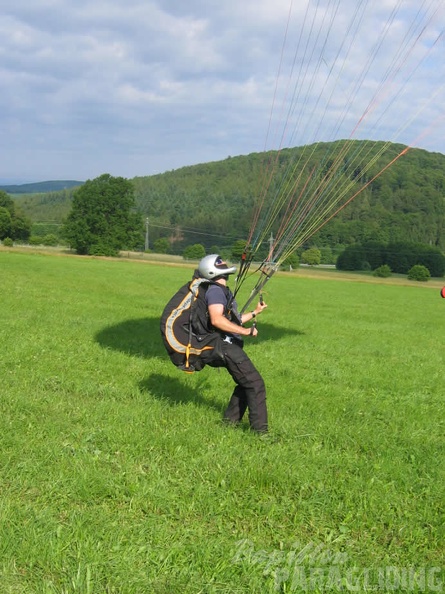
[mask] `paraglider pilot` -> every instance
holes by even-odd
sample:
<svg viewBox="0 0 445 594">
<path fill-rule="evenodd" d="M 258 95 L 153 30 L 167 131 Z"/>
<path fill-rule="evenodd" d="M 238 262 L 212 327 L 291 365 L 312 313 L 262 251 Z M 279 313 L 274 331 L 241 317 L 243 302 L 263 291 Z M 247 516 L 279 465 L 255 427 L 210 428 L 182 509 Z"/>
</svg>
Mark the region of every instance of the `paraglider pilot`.
<svg viewBox="0 0 445 594">
<path fill-rule="evenodd" d="M 209 319 L 212 326 L 222 337 L 223 358 L 217 362 L 208 364 L 215 367 L 225 367 L 233 379 L 236 385 L 224 415 L 225 422 L 232 424 L 238 424 L 242 419 L 247 408 L 250 427 L 254 432 L 263 433 L 268 432 L 268 419 L 266 401 L 266 388 L 262 377 L 248 356 L 243 349 L 243 337 L 248 336 L 255 337 L 259 333 L 254 323 L 250 328 L 242 325 L 252 320 L 268 306 L 261 299 L 253 311 L 240 314 L 237 309 L 237 305 L 230 290 L 227 286 L 229 275 L 236 272 L 236 267 L 228 267 L 225 261 L 216 254 L 205 256 L 198 265 L 199 276 L 212 281 L 206 292 L 206 301 Z"/>
</svg>

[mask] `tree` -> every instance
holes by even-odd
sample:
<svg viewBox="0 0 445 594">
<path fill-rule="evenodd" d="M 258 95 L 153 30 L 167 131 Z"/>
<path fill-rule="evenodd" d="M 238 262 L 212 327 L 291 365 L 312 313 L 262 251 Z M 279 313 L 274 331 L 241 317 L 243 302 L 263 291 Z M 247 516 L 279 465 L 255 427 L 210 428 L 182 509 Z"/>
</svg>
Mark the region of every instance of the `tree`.
<svg viewBox="0 0 445 594">
<path fill-rule="evenodd" d="M 386 262 L 395 273 L 406 274 L 416 264 L 420 263 L 418 260 L 418 250 L 413 242 L 401 241 L 399 242 L 392 242 L 388 244 L 387 251 Z"/>
<path fill-rule="evenodd" d="M 301 262 L 310 265 L 314 266 L 315 265 L 319 265 L 321 261 L 321 253 L 319 249 L 317 248 L 309 248 L 302 253 L 301 258 Z"/>
<path fill-rule="evenodd" d="M 321 264 L 326 264 L 330 265 L 335 263 L 335 258 L 332 251 L 331 247 L 327 246 L 325 246 L 320 248 L 321 258 Z"/>
<path fill-rule="evenodd" d="M 32 224 L 23 214 L 19 212 L 15 209 L 14 213 L 12 217 L 12 225 L 11 230 L 13 239 L 18 240 L 22 240 L 26 241 L 29 237 L 31 232 Z"/>
<path fill-rule="evenodd" d="M 10 213 L 7 208 L 0 206 L 0 240 L 10 237 L 12 225 L 12 221 Z"/>
<path fill-rule="evenodd" d="M 6 192 L 2 190 L 0 190 L 0 207 L 6 208 L 10 213 L 12 215 L 14 211 L 14 202 Z"/>
<path fill-rule="evenodd" d="M 134 249 L 141 246 L 143 242 L 143 224 L 141 215 L 134 211 L 135 206 L 134 193 L 132 182 L 122 177 L 113 177 L 107 173 L 88 181 L 74 192 L 72 209 L 68 216 L 64 226 L 63 234 L 71 246 L 80 255 L 98 255 L 113 256 L 123 249 Z"/>
<path fill-rule="evenodd" d="M 386 254 L 386 247 L 384 243 L 377 241 L 368 241 L 363 244 L 364 252 L 364 256 L 365 260 L 369 263 L 371 270 L 375 270 L 385 264 Z"/>
<path fill-rule="evenodd" d="M 14 202 L 6 192 L 0 190 L 0 240 L 9 237 L 14 240 L 26 240 L 29 238 L 31 230 L 31 223 L 16 206 Z"/>
<path fill-rule="evenodd" d="M 246 248 L 247 241 L 243 240 L 236 240 L 232 247 L 231 255 L 234 260 L 240 260 Z"/>
<path fill-rule="evenodd" d="M 299 258 L 296 252 L 294 252 L 291 254 L 283 261 L 282 265 L 282 269 L 285 270 L 290 270 L 295 269 L 299 267 Z"/>
<path fill-rule="evenodd" d="M 431 276 L 436 277 L 440 277 L 444 276 L 445 272 L 445 256 L 441 253 L 440 249 L 434 246 L 419 246 L 419 252 L 418 263 L 426 267 L 430 271 Z"/>
<path fill-rule="evenodd" d="M 184 251 L 182 256 L 186 259 L 201 260 L 206 254 L 204 246 L 201 244 L 192 244 L 194 245 L 187 246 Z"/>
<path fill-rule="evenodd" d="M 338 257 L 336 263 L 336 268 L 340 270 L 352 271 L 355 270 L 362 270 L 364 267 L 365 257 L 364 250 L 362 246 L 358 244 L 354 244 L 347 247 Z"/>
<path fill-rule="evenodd" d="M 163 237 L 154 241 L 153 248 L 155 253 L 166 254 L 170 251 L 171 246 L 170 242 L 167 238 Z"/>
<path fill-rule="evenodd" d="M 389 243 L 387 250 L 387 262 L 393 271 L 398 273 L 407 274 L 410 269 L 415 265 L 421 265 L 426 267 L 432 276 L 439 277 L 443 276 L 445 272 L 445 257 L 441 252 L 439 248 L 422 244 L 409 242 Z"/>
</svg>

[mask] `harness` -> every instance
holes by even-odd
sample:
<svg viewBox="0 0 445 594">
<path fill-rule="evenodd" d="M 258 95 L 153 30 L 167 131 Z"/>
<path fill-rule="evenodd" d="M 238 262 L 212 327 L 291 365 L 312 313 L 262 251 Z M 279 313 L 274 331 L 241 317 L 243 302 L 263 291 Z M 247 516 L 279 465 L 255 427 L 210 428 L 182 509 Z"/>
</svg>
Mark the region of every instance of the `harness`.
<svg viewBox="0 0 445 594">
<path fill-rule="evenodd" d="M 205 298 L 205 294 L 209 286 L 217 283 L 203 278 L 197 277 L 195 272 L 194 278 L 176 293 L 167 304 L 161 317 L 161 333 L 165 347 L 173 364 L 180 369 L 188 373 L 199 371 L 207 364 L 223 358 L 221 343 L 223 339 L 220 333 L 211 326 Z M 227 299 L 227 307 L 224 313 L 230 320 L 233 297 L 228 288 L 217 285 L 226 291 Z"/>
</svg>

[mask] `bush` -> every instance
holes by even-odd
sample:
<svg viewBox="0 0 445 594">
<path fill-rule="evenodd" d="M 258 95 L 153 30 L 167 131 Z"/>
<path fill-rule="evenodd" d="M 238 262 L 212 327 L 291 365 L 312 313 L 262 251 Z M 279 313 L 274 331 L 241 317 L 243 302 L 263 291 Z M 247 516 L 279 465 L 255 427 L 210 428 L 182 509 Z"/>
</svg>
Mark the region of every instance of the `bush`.
<svg viewBox="0 0 445 594">
<path fill-rule="evenodd" d="M 201 244 L 192 244 L 194 245 L 187 246 L 184 251 L 183 254 L 184 259 L 194 259 L 199 260 L 203 258 L 206 254 L 204 246 Z"/>
<path fill-rule="evenodd" d="M 153 251 L 156 253 L 162 254 L 166 254 L 170 252 L 171 246 L 170 242 L 167 238 L 163 237 L 154 241 L 153 247 Z"/>
<path fill-rule="evenodd" d="M 11 238 L 7 237 L 3 239 L 3 242 L 2 242 L 5 247 L 13 247 L 13 240 Z"/>
<path fill-rule="evenodd" d="M 380 266 L 373 271 L 373 276 L 383 278 L 387 278 L 391 276 L 391 268 L 387 265 L 386 264 Z"/>
<path fill-rule="evenodd" d="M 408 272 L 408 279 L 411 280 L 426 282 L 430 277 L 430 272 L 425 266 L 421 265 L 414 265 Z"/>
<path fill-rule="evenodd" d="M 319 249 L 315 248 L 309 248 L 302 253 L 301 258 L 301 262 L 305 264 L 307 264 L 313 266 L 319 265 L 321 261 L 321 253 Z"/>
<path fill-rule="evenodd" d="M 321 264 L 330 265 L 335 264 L 335 262 L 336 258 L 335 258 L 331 248 L 326 246 L 320 248 L 321 258 Z"/>
<path fill-rule="evenodd" d="M 119 254 L 119 252 L 114 246 L 109 244 L 105 241 L 99 241 L 96 243 L 91 245 L 89 249 L 89 255 L 95 256 L 106 257 L 117 257 Z"/>
<path fill-rule="evenodd" d="M 281 266 L 282 270 L 290 270 L 295 269 L 299 267 L 299 259 L 297 254 L 295 253 L 294 253 L 284 260 Z"/>
<path fill-rule="evenodd" d="M 57 246 L 59 243 L 58 237 L 54 234 L 48 234 L 41 238 L 41 241 L 42 245 L 47 246 Z"/>
<path fill-rule="evenodd" d="M 237 240 L 233 245 L 231 249 L 231 258 L 235 260 L 240 260 L 246 248 L 247 242 L 244 240 Z M 217 251 L 213 252 L 209 252 L 212 253 L 219 253 L 218 249 Z"/>
</svg>

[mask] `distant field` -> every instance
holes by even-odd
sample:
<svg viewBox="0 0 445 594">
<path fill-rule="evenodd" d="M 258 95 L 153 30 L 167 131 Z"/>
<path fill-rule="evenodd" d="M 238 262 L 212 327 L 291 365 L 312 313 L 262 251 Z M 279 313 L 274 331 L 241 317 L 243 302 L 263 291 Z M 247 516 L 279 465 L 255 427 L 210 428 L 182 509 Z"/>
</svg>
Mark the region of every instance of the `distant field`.
<svg viewBox="0 0 445 594">
<path fill-rule="evenodd" d="M 440 290 L 445 284 L 445 278 L 430 278 L 425 284 L 408 280 L 406 275 L 393 274 L 390 278 L 375 278 L 372 273 L 360 272 L 348 272 L 337 270 L 332 266 L 311 266 L 303 265 L 297 269 L 290 272 L 279 271 L 278 275 L 295 277 L 294 276 L 324 280 L 341 280 L 379 284 L 384 285 L 391 284 L 430 289 Z M 181 256 L 166 254 L 124 251 L 118 260 L 129 260 L 147 263 L 159 263 L 194 269 L 196 262 L 187 261 Z M 13 248 L 14 252 L 45 254 L 76 257 L 74 253 L 63 247 L 34 246 L 18 245 Z M 10 251 L 10 249 L 0 246 L 0 251 Z"/>
<path fill-rule="evenodd" d="M 398 277 L 387 280 L 313 269 L 279 274 L 268 284 L 265 298 L 270 307 L 258 320 L 259 336 L 245 345 L 267 383 L 271 433 L 266 439 L 221 425 L 221 416 L 233 386 L 227 372 L 208 369 L 190 376 L 175 370 L 164 353 L 159 334 L 159 316 L 168 298 L 190 277 L 192 266 L 124 258 L 114 260 L 1 249 L 0 405 L 0 594 L 258 594 L 278 592 L 441 592 L 445 591 L 444 558 L 444 358 L 445 300 L 439 297 L 440 280 L 417 284 Z"/>
</svg>

